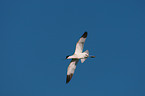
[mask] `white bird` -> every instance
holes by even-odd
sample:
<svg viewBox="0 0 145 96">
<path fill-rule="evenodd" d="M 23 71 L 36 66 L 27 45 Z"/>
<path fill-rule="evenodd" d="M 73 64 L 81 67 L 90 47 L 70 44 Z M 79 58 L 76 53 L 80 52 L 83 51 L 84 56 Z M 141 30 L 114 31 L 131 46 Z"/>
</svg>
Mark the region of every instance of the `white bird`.
<svg viewBox="0 0 145 96">
<path fill-rule="evenodd" d="M 67 56 L 66 55 L 66 59 L 72 59 L 69 65 L 67 70 L 67 74 L 66 83 L 68 83 L 71 79 L 73 75 L 76 68 L 77 62 L 78 64 L 79 59 L 81 59 L 81 63 L 82 63 L 89 57 L 93 58 L 96 56 L 89 56 L 89 52 L 87 49 L 84 53 L 83 50 L 84 44 L 87 36 L 87 32 L 85 32 L 81 37 L 77 43 L 76 46 L 74 54 L 70 56 L 71 55 Z"/>
</svg>

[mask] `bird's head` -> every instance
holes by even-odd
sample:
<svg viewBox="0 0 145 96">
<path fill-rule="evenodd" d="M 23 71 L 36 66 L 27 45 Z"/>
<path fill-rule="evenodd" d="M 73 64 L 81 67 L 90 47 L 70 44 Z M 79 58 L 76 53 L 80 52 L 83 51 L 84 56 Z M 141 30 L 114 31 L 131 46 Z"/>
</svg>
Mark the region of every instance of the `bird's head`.
<svg viewBox="0 0 145 96">
<path fill-rule="evenodd" d="M 69 59 L 67 58 L 71 55 L 68 55 L 68 57 L 67 55 L 65 59 Z"/>
</svg>

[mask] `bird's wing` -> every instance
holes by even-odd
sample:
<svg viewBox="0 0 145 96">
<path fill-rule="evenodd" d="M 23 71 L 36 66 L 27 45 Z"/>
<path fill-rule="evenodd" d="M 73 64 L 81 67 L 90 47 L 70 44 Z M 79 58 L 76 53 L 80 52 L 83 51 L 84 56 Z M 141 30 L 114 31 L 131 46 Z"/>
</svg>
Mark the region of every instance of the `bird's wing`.
<svg viewBox="0 0 145 96">
<path fill-rule="evenodd" d="M 71 79 L 73 75 L 76 68 L 77 62 L 78 64 L 79 59 L 72 59 L 69 65 L 67 70 L 67 74 L 66 83 L 68 83 Z"/>
<path fill-rule="evenodd" d="M 75 54 L 80 53 L 82 53 L 85 41 L 87 36 L 87 32 L 85 32 L 81 37 L 77 43 L 76 45 Z"/>
</svg>

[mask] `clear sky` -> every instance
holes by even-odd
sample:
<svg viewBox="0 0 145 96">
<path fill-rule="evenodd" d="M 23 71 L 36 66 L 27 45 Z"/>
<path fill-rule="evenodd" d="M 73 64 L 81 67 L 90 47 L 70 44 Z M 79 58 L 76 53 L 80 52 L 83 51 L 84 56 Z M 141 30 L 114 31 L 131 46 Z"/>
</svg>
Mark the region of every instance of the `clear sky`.
<svg viewBox="0 0 145 96">
<path fill-rule="evenodd" d="M 0 3 L 0 96 L 145 96 L 145 0 L 1 0 Z M 89 32 L 85 44 L 84 51 L 88 49 L 91 54 L 97 57 L 93 59 L 87 59 L 83 64 L 79 61 L 76 71 L 71 81 L 67 84 L 65 83 L 67 66 L 68 66 L 71 60 L 65 60 L 65 56 L 73 54 L 76 42 L 85 31 Z"/>
</svg>

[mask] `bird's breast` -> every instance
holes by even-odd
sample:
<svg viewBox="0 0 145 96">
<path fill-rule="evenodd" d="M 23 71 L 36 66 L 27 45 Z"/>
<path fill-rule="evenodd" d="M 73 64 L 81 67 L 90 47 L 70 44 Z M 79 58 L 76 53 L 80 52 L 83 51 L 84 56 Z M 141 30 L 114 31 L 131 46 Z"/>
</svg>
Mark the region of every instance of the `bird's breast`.
<svg viewBox="0 0 145 96">
<path fill-rule="evenodd" d="M 88 56 L 88 54 L 80 53 L 79 54 L 75 54 L 75 56 L 77 59 L 81 59 L 89 57 Z"/>
</svg>

